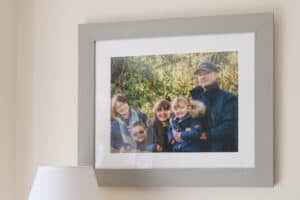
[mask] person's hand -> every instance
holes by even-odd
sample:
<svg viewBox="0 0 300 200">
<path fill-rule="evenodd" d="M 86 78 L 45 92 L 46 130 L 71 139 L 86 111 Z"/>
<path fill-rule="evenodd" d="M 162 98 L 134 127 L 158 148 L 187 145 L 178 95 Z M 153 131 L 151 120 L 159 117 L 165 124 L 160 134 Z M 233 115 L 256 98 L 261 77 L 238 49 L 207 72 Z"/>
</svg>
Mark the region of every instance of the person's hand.
<svg viewBox="0 0 300 200">
<path fill-rule="evenodd" d="M 163 150 L 162 145 L 161 147 L 158 143 L 156 146 L 156 152 L 162 152 Z"/>
<path fill-rule="evenodd" d="M 120 153 L 126 153 L 127 151 L 125 147 L 126 146 L 122 146 L 120 149 Z"/>
<path fill-rule="evenodd" d="M 179 132 L 174 132 L 174 137 L 175 141 L 179 143 L 183 142 L 183 139 L 181 137 L 181 133 Z"/>
<path fill-rule="evenodd" d="M 111 153 L 120 153 L 120 149 L 117 149 L 113 147 L 111 147 Z"/>
<path fill-rule="evenodd" d="M 207 136 L 205 132 L 202 132 L 200 136 L 200 140 L 207 140 Z"/>
<path fill-rule="evenodd" d="M 126 144 L 120 148 L 120 153 L 125 153 L 130 151 L 131 150 L 130 145 Z"/>
</svg>

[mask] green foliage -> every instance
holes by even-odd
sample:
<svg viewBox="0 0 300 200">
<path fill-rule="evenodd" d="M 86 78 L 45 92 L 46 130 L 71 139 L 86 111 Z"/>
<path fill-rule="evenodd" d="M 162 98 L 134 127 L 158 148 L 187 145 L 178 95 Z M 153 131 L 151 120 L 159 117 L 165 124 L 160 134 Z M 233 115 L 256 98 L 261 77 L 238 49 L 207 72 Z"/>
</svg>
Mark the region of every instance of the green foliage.
<svg viewBox="0 0 300 200">
<path fill-rule="evenodd" d="M 194 74 L 194 72 L 200 63 L 206 61 L 213 61 L 219 68 L 219 76 L 218 80 L 220 84 L 221 88 L 232 92 L 238 95 L 238 66 L 237 62 L 238 56 L 237 52 L 220 52 L 216 53 L 200 53 L 182 54 L 160 55 L 126 57 L 116 57 L 111 59 L 111 91 L 112 95 L 119 93 L 125 96 L 133 106 L 138 108 L 149 116 L 151 116 L 154 103 L 163 98 L 168 98 L 173 99 L 179 96 L 189 96 L 189 91 L 198 84 L 197 78 Z"/>
</svg>

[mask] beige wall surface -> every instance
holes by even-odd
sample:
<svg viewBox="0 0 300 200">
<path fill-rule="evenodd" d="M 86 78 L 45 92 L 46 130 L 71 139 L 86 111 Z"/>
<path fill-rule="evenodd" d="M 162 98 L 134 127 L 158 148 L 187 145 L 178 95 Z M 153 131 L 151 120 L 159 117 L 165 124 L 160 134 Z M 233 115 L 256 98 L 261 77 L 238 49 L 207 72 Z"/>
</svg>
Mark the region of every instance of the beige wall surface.
<svg viewBox="0 0 300 200">
<path fill-rule="evenodd" d="M 13 0 L 0 0 L 0 11 L 1 15 L 0 20 L 0 87 L 0 199 L 7 200 L 14 199 L 15 191 L 15 120 L 15 104 L 16 82 L 16 33 L 16 2 Z"/>
<path fill-rule="evenodd" d="M 240 14 L 271 11 L 275 11 L 275 107 L 275 160 L 276 184 L 274 188 L 251 188 L 247 187 L 217 188 L 210 187 L 192 188 L 100 188 L 102 199 L 132 199 L 183 199 L 238 200 L 242 199 L 247 200 L 300 199 L 299 181 L 300 177 L 299 143 L 300 137 L 297 128 L 300 95 L 297 91 L 297 73 L 300 73 L 300 69 L 297 65 L 300 40 L 300 29 L 299 25 L 300 13 L 300 1 L 294 0 L 222 0 L 187 0 L 154 0 L 150 1 L 142 0 L 129 0 L 125 1 L 109 0 L 46 0 L 42 1 L 30 0 L 18 1 L 18 30 L 17 61 L 16 144 L 16 194 L 18 200 L 25 200 L 29 192 L 37 167 L 42 164 L 59 165 L 76 165 L 77 159 L 77 116 L 78 38 L 78 24 L 99 22 L 137 20 L 229 14 Z"/>
</svg>

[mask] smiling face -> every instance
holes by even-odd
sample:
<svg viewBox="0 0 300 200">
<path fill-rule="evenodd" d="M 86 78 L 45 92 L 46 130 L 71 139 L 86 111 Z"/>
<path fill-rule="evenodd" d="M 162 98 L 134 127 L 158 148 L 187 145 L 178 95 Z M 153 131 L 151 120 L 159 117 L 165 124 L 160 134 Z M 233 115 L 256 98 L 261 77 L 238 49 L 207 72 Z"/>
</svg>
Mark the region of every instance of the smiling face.
<svg viewBox="0 0 300 200">
<path fill-rule="evenodd" d="M 160 122 L 165 123 L 163 122 L 168 122 L 168 121 L 170 117 L 170 113 L 171 113 L 170 109 L 160 108 L 155 111 L 155 115 Z"/>
<path fill-rule="evenodd" d="M 198 75 L 198 80 L 199 84 L 203 87 L 205 87 L 212 84 L 216 81 L 217 77 L 217 73 L 215 72 L 210 72 L 210 73 L 203 71 L 201 71 Z"/>
<path fill-rule="evenodd" d="M 116 104 L 115 108 L 117 113 L 123 117 L 124 119 L 128 119 L 129 117 L 129 107 L 128 103 L 124 102 L 117 101 Z"/>
<path fill-rule="evenodd" d="M 146 141 L 146 135 L 147 137 L 146 129 L 142 126 L 138 125 L 134 127 L 133 127 L 130 132 L 133 139 L 139 143 L 142 143 Z"/>
<path fill-rule="evenodd" d="M 164 99 L 157 101 L 155 105 L 154 106 L 153 110 L 155 121 L 160 122 L 163 127 L 169 126 L 168 125 L 169 120 L 171 113 L 171 105 L 169 101 Z"/>
<path fill-rule="evenodd" d="M 187 115 L 190 110 L 188 105 L 183 102 L 180 102 L 174 107 L 173 111 L 175 115 L 176 118 L 182 118 L 186 115 Z"/>
</svg>

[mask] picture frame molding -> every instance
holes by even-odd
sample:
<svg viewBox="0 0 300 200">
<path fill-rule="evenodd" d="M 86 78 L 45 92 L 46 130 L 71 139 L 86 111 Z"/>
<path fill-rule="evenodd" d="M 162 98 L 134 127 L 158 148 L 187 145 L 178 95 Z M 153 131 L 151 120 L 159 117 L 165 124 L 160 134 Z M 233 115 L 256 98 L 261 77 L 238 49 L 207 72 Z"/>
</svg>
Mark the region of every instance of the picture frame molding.
<svg viewBox="0 0 300 200">
<path fill-rule="evenodd" d="M 255 131 L 255 168 L 216 168 L 160 169 L 95 169 L 99 185 L 104 186 L 259 186 L 270 187 L 274 186 L 273 173 L 273 73 L 273 56 L 274 40 L 273 13 L 260 13 L 258 14 L 210 16 L 190 18 L 157 20 L 129 22 L 119 22 L 95 24 L 83 24 L 79 25 L 79 58 L 78 81 L 78 165 L 90 165 L 95 166 L 95 43 L 99 40 L 106 40 L 148 38 L 180 36 L 205 35 L 239 33 L 255 32 Z"/>
</svg>

